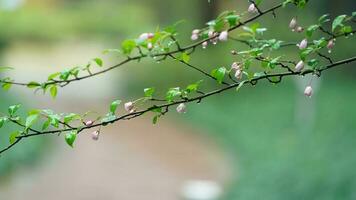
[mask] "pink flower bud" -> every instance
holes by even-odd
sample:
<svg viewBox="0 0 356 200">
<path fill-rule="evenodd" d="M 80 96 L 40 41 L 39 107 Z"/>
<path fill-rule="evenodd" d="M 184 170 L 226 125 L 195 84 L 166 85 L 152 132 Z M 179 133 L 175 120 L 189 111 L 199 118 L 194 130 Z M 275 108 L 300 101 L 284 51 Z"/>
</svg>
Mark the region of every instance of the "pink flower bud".
<svg viewBox="0 0 356 200">
<path fill-rule="evenodd" d="M 98 130 L 91 133 L 91 138 L 96 141 L 99 139 L 100 131 Z"/>
<path fill-rule="evenodd" d="M 150 41 L 147 45 L 147 47 L 150 51 L 153 47 L 153 45 Z"/>
<path fill-rule="evenodd" d="M 296 28 L 297 24 L 297 19 L 296 18 L 292 18 L 291 22 L 290 20 L 289 28 L 294 29 Z"/>
<path fill-rule="evenodd" d="M 334 47 L 335 43 L 334 39 L 333 39 L 329 40 L 329 41 L 327 45 L 327 48 L 330 49 L 332 49 Z"/>
<path fill-rule="evenodd" d="M 254 3 L 250 4 L 248 8 L 248 12 L 253 13 L 254 13 L 258 11 L 254 4 L 252 4 Z"/>
<path fill-rule="evenodd" d="M 148 33 L 147 37 L 148 39 L 152 39 L 154 37 L 154 33 Z"/>
<path fill-rule="evenodd" d="M 207 48 L 208 44 L 208 42 L 206 41 L 202 43 L 202 48 L 205 49 Z"/>
<path fill-rule="evenodd" d="M 201 32 L 200 31 L 199 29 L 195 29 L 192 31 L 192 35 L 197 35 Z"/>
<path fill-rule="evenodd" d="M 147 40 L 149 36 L 149 34 L 147 33 L 142 33 L 139 37 L 140 40 Z"/>
<path fill-rule="evenodd" d="M 227 41 L 228 39 L 228 31 L 222 31 L 219 36 L 219 40 L 222 41 Z"/>
<path fill-rule="evenodd" d="M 312 96 L 313 92 L 313 90 L 311 86 L 307 86 L 305 89 L 304 94 L 305 96 L 310 97 Z"/>
<path fill-rule="evenodd" d="M 184 113 L 186 113 L 186 105 L 183 103 L 182 103 L 178 105 L 176 109 L 177 112 L 181 114 Z"/>
<path fill-rule="evenodd" d="M 242 77 L 242 70 L 236 70 L 235 77 L 237 79 L 241 79 Z"/>
<path fill-rule="evenodd" d="M 298 46 L 300 50 L 305 49 L 307 47 L 308 43 L 307 39 L 303 39 L 300 43 L 301 44 L 296 45 Z"/>
<path fill-rule="evenodd" d="M 94 121 L 90 120 L 88 121 L 86 121 L 85 124 L 86 126 L 90 126 L 94 124 Z"/>
<path fill-rule="evenodd" d="M 241 66 L 238 62 L 234 62 L 233 64 L 232 62 L 231 68 L 234 70 L 241 70 Z"/>
<path fill-rule="evenodd" d="M 300 26 L 296 28 L 296 30 L 298 33 L 302 33 L 304 30 L 304 28 Z"/>
<path fill-rule="evenodd" d="M 295 71 L 297 72 L 301 72 L 304 68 L 304 63 L 301 59 L 301 61 L 299 61 L 295 67 Z"/>
<path fill-rule="evenodd" d="M 192 34 L 191 39 L 192 40 L 194 41 L 198 39 L 199 37 L 199 35 L 197 34 Z"/>
<path fill-rule="evenodd" d="M 134 109 L 134 103 L 132 102 L 128 102 L 124 104 L 124 106 L 125 110 L 129 112 Z"/>
</svg>

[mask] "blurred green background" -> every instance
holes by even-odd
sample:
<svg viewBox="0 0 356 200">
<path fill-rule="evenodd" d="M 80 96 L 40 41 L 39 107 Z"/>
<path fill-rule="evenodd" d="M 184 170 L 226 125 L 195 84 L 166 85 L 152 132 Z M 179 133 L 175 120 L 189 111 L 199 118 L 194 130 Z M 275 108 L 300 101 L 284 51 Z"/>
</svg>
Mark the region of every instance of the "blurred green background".
<svg viewBox="0 0 356 200">
<path fill-rule="evenodd" d="M 312 99 L 306 99 L 302 94 L 302 89 L 307 82 L 301 78 L 284 80 L 280 85 L 272 85 L 263 81 L 255 87 L 243 87 L 239 93 L 233 91 L 205 100 L 200 105 L 188 105 L 189 112 L 183 116 L 169 115 L 165 118 L 177 118 L 182 122 L 198 127 L 217 142 L 232 162 L 233 176 L 227 185 L 224 199 L 263 199 L 267 200 L 304 199 L 324 200 L 347 199 L 356 199 L 356 158 L 354 154 L 356 147 L 356 108 L 355 104 L 356 97 L 355 64 L 350 65 L 325 72 L 321 78 L 315 81 L 316 92 Z M 179 26 L 179 38 L 188 45 L 191 29 L 199 27 L 225 9 L 242 11 L 246 9 L 248 2 L 240 0 L 213 0 L 210 4 L 205 0 L 192 1 L 188 0 L 173 1 L 151 0 L 75 0 L 20 0 L 12 1 L 0 0 L 0 57 L 12 44 L 33 44 L 44 46 L 75 38 L 103 43 L 109 48 L 118 48 L 122 39 L 137 37 L 140 33 L 166 26 L 182 19 L 186 22 Z M 125 84 L 126 95 L 137 96 L 142 95 L 142 88 L 153 86 L 162 91 L 170 87 L 183 86 L 204 78 L 173 61 L 157 63 L 151 60 L 146 60 L 139 65 L 135 63 L 121 70 L 134 81 Z M 269 15 L 258 21 L 269 30 L 264 37 L 298 41 L 303 37 L 290 32 L 287 27 L 290 19 L 297 14 L 301 23 L 307 25 L 316 21 L 321 14 L 330 13 L 332 17 L 341 14 L 350 14 L 356 7 L 354 0 L 312 0 L 306 10 L 298 10 L 292 7 L 277 12 L 277 20 Z M 37 139 L 19 146 L 0 160 L 0 178 L 10 178 L 17 166 L 28 165 L 40 159 L 44 151 L 44 139 Z M 202 66 L 208 71 L 219 66 L 229 66 L 234 60 L 229 53 L 231 49 L 247 48 L 239 43 L 230 43 L 211 48 L 205 51 L 199 50 L 192 58 L 192 63 Z M 356 54 L 354 49 L 355 39 L 339 39 L 333 55 L 337 60 Z M 2 112 L 10 103 L 22 101 L 1 90 L 0 95 Z M 282 52 L 287 58 L 296 59 L 295 51 L 291 48 Z M 214 87 L 214 83 L 206 79 L 202 89 Z M 0 145 L 8 144 L 5 134 L 0 134 Z M 262 5 L 266 8 L 279 1 L 267 1 Z M 0 132 L 11 131 L 10 126 Z"/>
</svg>

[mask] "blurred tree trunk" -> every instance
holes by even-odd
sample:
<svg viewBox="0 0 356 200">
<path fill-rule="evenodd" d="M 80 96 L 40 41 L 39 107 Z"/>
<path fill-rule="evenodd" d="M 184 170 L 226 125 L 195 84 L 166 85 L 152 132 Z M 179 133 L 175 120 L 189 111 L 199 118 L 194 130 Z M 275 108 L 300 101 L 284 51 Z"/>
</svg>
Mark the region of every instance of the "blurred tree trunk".
<svg viewBox="0 0 356 200">
<path fill-rule="evenodd" d="M 218 14 L 218 7 L 219 1 L 217 0 L 211 0 L 210 4 L 209 2 L 208 4 L 207 0 L 201 0 L 200 3 L 199 7 L 201 11 L 200 10 L 201 15 L 200 15 L 201 17 L 199 22 L 203 24 L 204 24 L 209 21 L 215 18 Z"/>
</svg>

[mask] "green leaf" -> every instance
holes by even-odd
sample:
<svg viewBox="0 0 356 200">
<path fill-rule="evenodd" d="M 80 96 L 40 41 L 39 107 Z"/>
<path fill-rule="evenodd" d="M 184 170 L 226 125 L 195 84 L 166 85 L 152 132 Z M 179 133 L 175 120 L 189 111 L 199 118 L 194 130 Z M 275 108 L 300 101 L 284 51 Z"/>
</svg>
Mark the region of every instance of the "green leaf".
<svg viewBox="0 0 356 200">
<path fill-rule="evenodd" d="M 62 80 L 68 80 L 69 77 L 71 73 L 70 74 L 70 70 L 66 69 L 67 70 L 62 71 L 60 74 L 59 78 Z"/>
<path fill-rule="evenodd" d="M 319 25 L 312 25 L 308 27 L 306 31 L 306 35 L 309 37 L 313 36 L 312 35 L 315 31 L 316 30 L 319 28 Z"/>
<path fill-rule="evenodd" d="M 308 63 L 308 67 L 309 66 L 313 68 L 314 70 L 316 68 L 320 61 L 316 59 L 311 59 L 313 60 L 308 61 L 307 65 Z"/>
<path fill-rule="evenodd" d="M 76 139 L 77 133 L 77 131 L 72 131 L 70 132 L 65 134 L 65 140 L 67 144 L 71 147 L 73 147 L 73 145 Z"/>
<path fill-rule="evenodd" d="M 1 129 L 6 121 L 6 118 L 0 118 L 0 127 Z"/>
<path fill-rule="evenodd" d="M 293 2 L 296 6 L 297 4 L 297 7 L 301 9 L 304 8 L 308 0 L 293 0 Z"/>
<path fill-rule="evenodd" d="M 9 137 L 9 140 L 10 144 L 14 144 L 16 142 L 17 138 L 21 133 L 20 131 L 16 131 L 12 133 L 11 133 Z"/>
<path fill-rule="evenodd" d="M 116 116 L 112 113 L 107 113 L 107 115 L 100 121 L 103 123 L 107 123 L 112 121 L 116 119 Z"/>
<path fill-rule="evenodd" d="M 17 104 L 15 105 L 9 106 L 8 111 L 9 115 L 12 116 L 16 113 L 21 106 L 21 104 Z"/>
<path fill-rule="evenodd" d="M 158 120 L 161 115 L 155 115 L 152 120 L 153 125 L 154 124 L 157 124 Z"/>
<path fill-rule="evenodd" d="M 66 123 L 67 124 L 76 119 L 80 119 L 81 118 L 80 115 L 73 113 L 71 113 L 64 116 L 64 123 Z"/>
<path fill-rule="evenodd" d="M 50 114 L 49 116 L 48 114 L 49 121 L 50 119 L 50 124 L 54 127 L 58 128 L 59 126 L 59 120 L 61 119 L 59 115 L 55 114 Z"/>
<path fill-rule="evenodd" d="M 28 83 L 27 86 L 29 88 L 35 88 L 41 86 L 41 84 L 37 82 L 32 81 Z"/>
<path fill-rule="evenodd" d="M 127 40 L 123 41 L 121 46 L 122 46 L 123 53 L 129 55 L 133 50 L 136 46 L 136 42 L 133 40 Z"/>
<path fill-rule="evenodd" d="M 181 60 L 186 63 L 189 63 L 190 59 L 190 55 L 189 55 L 185 52 L 181 54 L 180 59 Z"/>
<path fill-rule="evenodd" d="M 214 30 L 217 32 L 219 32 L 223 30 L 224 26 L 224 20 L 222 19 L 217 19 L 215 20 L 210 21 L 206 24 L 209 26 Z"/>
<path fill-rule="evenodd" d="M 189 85 L 186 87 L 186 91 L 189 93 L 195 91 L 197 91 L 199 86 L 202 81 L 203 83 L 203 80 L 201 80 L 197 82 Z"/>
<path fill-rule="evenodd" d="M 110 111 L 114 116 L 115 114 L 115 113 L 119 104 L 121 103 L 121 100 L 115 100 L 117 101 L 113 101 L 110 106 Z"/>
<path fill-rule="evenodd" d="M 53 99 L 54 98 L 57 96 L 57 87 L 58 86 L 54 85 L 50 88 L 50 93 Z"/>
<path fill-rule="evenodd" d="M 152 98 L 153 95 L 155 91 L 155 88 L 151 87 L 152 88 L 145 88 L 144 91 L 144 96 L 147 97 Z"/>
<path fill-rule="evenodd" d="M 279 57 L 274 58 L 270 61 L 268 62 L 267 66 L 271 68 L 272 69 L 274 69 L 276 66 L 278 62 L 278 61 L 281 57 L 282 56 L 277 56 Z"/>
<path fill-rule="evenodd" d="M 345 34 L 351 33 L 353 30 L 351 26 L 343 26 L 341 30 L 342 33 Z"/>
<path fill-rule="evenodd" d="M 184 20 L 181 20 L 172 25 L 165 28 L 164 27 L 164 31 L 172 35 L 175 35 L 177 32 L 177 26 L 184 22 Z"/>
<path fill-rule="evenodd" d="M 75 67 L 71 69 L 70 70 L 70 74 L 71 74 L 76 77 L 78 76 L 79 72 L 79 67 Z"/>
<path fill-rule="evenodd" d="M 245 84 L 246 81 L 242 81 L 242 83 L 241 81 L 237 87 L 236 86 L 236 91 L 239 91 L 241 87 Z"/>
<path fill-rule="evenodd" d="M 222 84 L 224 78 L 227 71 L 228 70 L 224 67 L 220 67 L 220 68 L 212 70 L 211 75 L 217 80 L 219 84 Z"/>
<path fill-rule="evenodd" d="M 7 91 L 11 88 L 12 84 L 11 82 L 7 82 L 9 83 L 4 83 L 2 84 L 2 88 L 6 91 Z"/>
<path fill-rule="evenodd" d="M 343 21 L 344 21 L 347 16 L 345 15 L 341 15 L 337 17 L 336 17 L 333 22 L 332 25 L 332 31 L 334 32 L 337 27 L 342 26 Z"/>
<path fill-rule="evenodd" d="M 236 26 L 238 21 L 240 20 L 240 17 L 238 15 L 232 14 L 227 16 L 226 15 L 226 20 L 227 20 L 230 26 L 231 27 Z"/>
<path fill-rule="evenodd" d="M 37 114 L 34 114 L 30 115 L 26 118 L 26 122 L 25 123 L 26 129 L 30 127 L 38 120 L 39 116 L 38 112 Z"/>
<path fill-rule="evenodd" d="M 284 7 L 288 4 L 293 2 L 293 0 L 285 0 L 282 5 Z"/>
<path fill-rule="evenodd" d="M 327 17 L 329 17 L 329 14 L 325 14 L 321 16 L 318 21 L 319 21 L 319 24 L 322 24 L 327 22 L 331 20 Z"/>
<path fill-rule="evenodd" d="M 309 47 L 305 49 L 300 52 L 300 56 L 301 60 L 303 60 L 304 61 L 308 55 L 310 55 L 313 51 L 314 53 L 314 49 L 313 48 L 309 48 Z"/>
<path fill-rule="evenodd" d="M 57 77 L 62 73 L 59 72 L 55 72 L 57 73 L 54 73 L 48 76 L 48 80 L 52 80 Z"/>
<path fill-rule="evenodd" d="M 94 58 L 93 60 L 98 66 L 102 67 L 103 65 L 103 60 L 99 58 Z"/>
<path fill-rule="evenodd" d="M 181 92 L 179 87 L 175 87 L 177 88 L 170 88 L 166 94 L 166 100 L 169 102 L 173 102 L 174 98 L 179 96 L 183 93 Z"/>
<path fill-rule="evenodd" d="M 51 121 L 49 118 L 48 120 L 44 122 L 42 126 L 42 130 L 46 130 L 49 126 L 51 122 Z"/>
</svg>

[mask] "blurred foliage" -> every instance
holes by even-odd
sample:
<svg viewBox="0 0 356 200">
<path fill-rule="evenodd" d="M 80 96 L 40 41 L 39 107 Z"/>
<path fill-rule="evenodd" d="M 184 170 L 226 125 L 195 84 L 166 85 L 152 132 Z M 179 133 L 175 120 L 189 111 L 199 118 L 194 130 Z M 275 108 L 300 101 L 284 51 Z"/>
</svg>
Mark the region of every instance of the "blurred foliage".
<svg viewBox="0 0 356 200">
<path fill-rule="evenodd" d="M 9 11 L 3 10 L 0 13 L 0 24 L 2 28 L 0 31 L 0 40 L 10 42 L 18 40 L 33 41 L 54 41 L 65 38 L 74 37 L 89 37 L 118 39 L 119 36 L 126 37 L 131 33 L 135 31 L 138 35 L 137 27 L 146 28 L 152 24 L 154 16 L 150 11 L 139 5 L 130 2 L 119 4 L 109 0 L 105 3 L 97 3 L 97 1 L 81 1 L 81 3 L 74 1 L 69 2 L 61 4 L 53 7 L 49 6 L 35 6 L 30 4 L 26 4 L 18 9 Z M 127 23 L 129 19 L 130 23 Z"/>
<path fill-rule="evenodd" d="M 39 138 L 35 138 L 27 141 L 23 141 L 19 148 L 15 148 L 10 151 L 4 156 L 0 157 L 0 175 L 1 179 L 0 183 L 5 183 L 6 178 L 13 172 L 18 169 L 25 168 L 33 167 L 35 163 L 38 159 L 40 154 L 48 153 L 50 151 L 47 149 L 51 142 L 42 137 Z M 3 147 L 9 145 L 9 141 L 8 134 L 12 132 L 18 128 L 13 125 L 7 124 L 0 130 L 0 146 Z M 0 95 L 1 102 L 0 105 L 0 111 L 7 111 L 8 107 L 13 104 L 10 104 L 16 100 L 10 98 L 8 94 L 1 90 Z"/>
<path fill-rule="evenodd" d="M 356 107 L 352 106 L 356 97 L 356 85 L 352 76 L 343 79 L 327 76 L 335 72 L 331 72 L 323 78 L 321 88 L 312 99 L 305 99 L 294 87 L 291 81 L 287 81 L 278 86 L 265 85 L 261 84 L 253 88 L 249 87 L 241 89 L 237 94 L 233 92 L 227 96 L 214 98 L 206 101 L 199 105 L 192 105 L 188 107 L 188 114 L 184 116 L 188 120 L 206 130 L 229 152 L 228 157 L 232 159 L 234 164 L 235 175 L 227 193 L 225 199 L 242 199 L 246 200 L 253 199 L 277 200 L 292 199 L 318 199 L 322 200 L 351 199 L 356 199 L 356 172 L 354 168 L 356 161 L 354 154 L 356 144 L 355 125 L 354 120 L 356 116 Z M 298 117 L 297 113 L 301 114 L 301 118 Z"/>
</svg>

